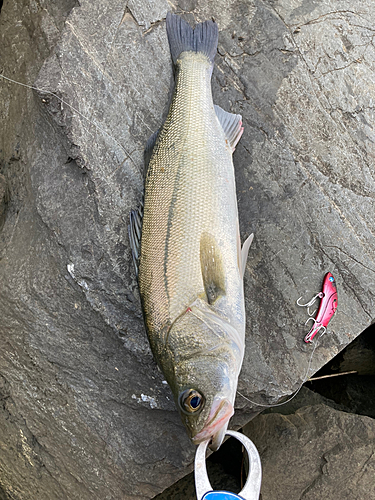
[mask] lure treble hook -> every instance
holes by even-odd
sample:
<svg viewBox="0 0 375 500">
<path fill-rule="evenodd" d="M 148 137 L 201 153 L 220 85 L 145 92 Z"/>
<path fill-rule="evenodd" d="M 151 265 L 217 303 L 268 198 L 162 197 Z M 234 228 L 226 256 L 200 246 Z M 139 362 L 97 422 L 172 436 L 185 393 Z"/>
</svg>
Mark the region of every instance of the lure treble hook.
<svg viewBox="0 0 375 500">
<path fill-rule="evenodd" d="M 305 323 L 305 325 L 311 320 L 313 321 L 313 325 L 311 329 L 307 335 L 305 336 L 304 341 L 307 343 L 311 343 L 316 334 L 321 330 L 323 330 L 321 334 L 322 337 L 325 334 L 326 328 L 322 323 L 318 322 L 315 318 L 311 317 L 309 317 Z"/>
<path fill-rule="evenodd" d="M 321 298 L 320 299 L 324 297 L 324 293 L 323 292 L 319 292 L 308 302 L 305 304 L 300 303 L 300 301 L 302 298 L 302 296 L 296 301 L 297 305 L 301 306 L 302 307 L 307 307 L 308 314 L 311 318 L 313 316 L 316 311 L 316 310 L 312 313 L 310 313 L 309 309 L 314 303 L 317 299 L 317 298 Z"/>
</svg>

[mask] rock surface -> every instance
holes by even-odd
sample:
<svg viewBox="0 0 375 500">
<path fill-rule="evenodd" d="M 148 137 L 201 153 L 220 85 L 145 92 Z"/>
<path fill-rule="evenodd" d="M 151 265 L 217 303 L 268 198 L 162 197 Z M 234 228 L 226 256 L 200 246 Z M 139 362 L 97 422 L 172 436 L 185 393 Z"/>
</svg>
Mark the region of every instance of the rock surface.
<svg viewBox="0 0 375 500">
<path fill-rule="evenodd" d="M 306 384 L 309 388 L 317 392 L 323 396 L 338 403 L 349 412 L 364 415 L 375 418 L 375 324 L 368 328 L 316 374 L 317 379 Z M 318 378 L 327 375 L 336 375 L 326 378 Z M 341 373 L 346 375 L 335 376 Z"/>
<path fill-rule="evenodd" d="M 245 426 L 244 433 L 250 437 L 258 448 L 262 461 L 263 477 L 261 493 L 261 500 L 275 500 L 287 498 L 291 500 L 311 500 L 315 499 L 338 500 L 359 500 L 375 498 L 375 457 L 374 453 L 375 435 L 375 421 L 369 417 L 356 415 L 340 411 L 324 404 L 323 399 L 319 404 L 304 406 L 291 413 L 271 413 L 259 416 Z"/>
<path fill-rule="evenodd" d="M 243 432 L 253 440 L 261 453 L 263 471 L 263 485 L 260 500 L 275 500 L 290 498 L 294 500 L 306 499 L 331 500 L 352 499 L 363 500 L 374 497 L 374 476 L 375 460 L 373 454 L 375 433 L 375 420 L 347 413 L 346 405 L 338 404 L 304 387 L 292 401 L 279 407 L 266 410 L 264 414 L 259 415 L 243 428 Z M 233 447 L 238 441 L 230 438 L 219 452 L 211 455 L 207 461 L 207 470 L 213 489 L 240 493 L 241 485 L 246 479 L 246 474 L 241 472 L 241 463 L 246 471 L 248 467 L 247 457 L 241 448 Z M 190 473 L 155 498 L 159 500 L 196 500 L 194 488 L 194 474 Z M 225 448 L 225 456 L 216 457 Z M 230 470 L 223 469 L 230 464 L 235 466 Z M 345 481 L 342 477 L 349 477 L 350 481 Z M 212 459 L 216 459 L 216 463 L 212 464 Z"/>
<path fill-rule="evenodd" d="M 56 3 L 45 0 L 5 0 L 0 17 L 0 73 L 14 80 L 39 87 L 37 92 L 0 78 L 1 155 L 0 160 L 0 487 L 0 497 L 29 500 L 150 498 L 188 472 L 194 452 L 175 411 L 170 392 L 153 361 L 146 337 L 126 230 L 129 210 L 137 206 L 142 194 L 143 150 L 147 138 L 163 123 L 173 78 L 164 21 L 169 1 L 63 0 Z M 339 292 L 339 310 L 315 352 L 310 371 L 315 372 L 374 320 L 374 143 L 373 94 L 375 14 L 371 2 L 292 0 L 213 1 L 180 0 L 174 7 L 191 22 L 215 17 L 221 33 L 213 80 L 214 101 L 223 108 L 243 115 L 245 131 L 234 157 L 242 239 L 254 231 L 256 236 L 248 263 L 245 281 L 248 327 L 245 358 L 238 391 L 254 401 L 269 404 L 294 391 L 304 379 L 312 350 L 302 342 L 306 313 L 294 304 L 299 295 L 307 299 L 320 290 L 322 278 L 328 269 L 335 275 Z M 235 426 L 246 422 L 259 407 L 238 396 Z"/>
<path fill-rule="evenodd" d="M 206 462 L 206 466 L 208 475 L 211 485 L 214 490 L 220 490 L 238 493 L 241 489 L 241 467 L 243 471 L 242 477 L 244 477 L 243 460 L 242 446 L 239 441 L 232 438 L 229 438 L 223 443 L 218 452 L 210 455 Z M 155 497 L 155 500 L 197 500 L 195 486 L 194 471 L 182 478 Z"/>
</svg>

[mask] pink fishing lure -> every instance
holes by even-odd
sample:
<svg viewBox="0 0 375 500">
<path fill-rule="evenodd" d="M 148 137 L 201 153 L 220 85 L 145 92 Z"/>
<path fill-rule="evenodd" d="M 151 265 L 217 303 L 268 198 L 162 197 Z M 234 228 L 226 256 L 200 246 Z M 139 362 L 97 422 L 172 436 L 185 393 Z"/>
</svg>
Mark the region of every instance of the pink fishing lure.
<svg viewBox="0 0 375 500">
<path fill-rule="evenodd" d="M 314 323 L 311 329 L 303 340 L 307 343 L 311 343 L 316 334 L 322 329 L 324 329 L 323 333 L 325 333 L 327 326 L 337 309 L 338 303 L 338 299 L 336 283 L 332 273 L 328 272 L 325 276 L 323 282 L 322 291 L 316 296 L 321 299 L 319 307 L 315 318 L 311 317 L 306 321 L 312 320 Z"/>
</svg>

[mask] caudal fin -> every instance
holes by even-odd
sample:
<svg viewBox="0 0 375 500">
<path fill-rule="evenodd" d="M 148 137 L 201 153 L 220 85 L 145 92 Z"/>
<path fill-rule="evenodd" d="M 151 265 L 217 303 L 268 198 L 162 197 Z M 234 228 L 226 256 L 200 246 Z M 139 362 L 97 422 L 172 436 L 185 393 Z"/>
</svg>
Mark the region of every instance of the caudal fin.
<svg viewBox="0 0 375 500">
<path fill-rule="evenodd" d="M 215 55 L 217 50 L 218 38 L 218 29 L 217 24 L 213 21 L 206 21 L 197 25 L 194 30 L 180 17 L 168 12 L 166 19 L 166 26 L 172 59 L 175 65 L 179 55 L 183 52 L 188 51 L 199 52 L 205 54 L 213 64 Z"/>
</svg>

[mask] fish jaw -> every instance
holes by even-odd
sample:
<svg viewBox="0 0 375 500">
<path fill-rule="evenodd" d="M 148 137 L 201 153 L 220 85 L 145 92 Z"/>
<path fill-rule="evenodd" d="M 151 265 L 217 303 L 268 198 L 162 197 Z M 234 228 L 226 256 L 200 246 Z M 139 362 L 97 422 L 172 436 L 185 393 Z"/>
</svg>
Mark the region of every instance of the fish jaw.
<svg viewBox="0 0 375 500">
<path fill-rule="evenodd" d="M 193 443 L 197 445 L 202 442 L 212 439 L 211 449 L 215 451 L 219 448 L 224 438 L 227 427 L 230 419 L 234 413 L 234 408 L 232 403 L 228 399 L 216 398 L 213 402 L 209 415 L 202 430 L 194 436 L 192 438 Z"/>
<path fill-rule="evenodd" d="M 229 421 L 229 419 L 226 424 L 214 435 L 213 436 L 211 441 L 209 445 L 209 448 L 213 451 L 217 451 L 220 447 L 224 439 L 227 429 Z"/>
</svg>

